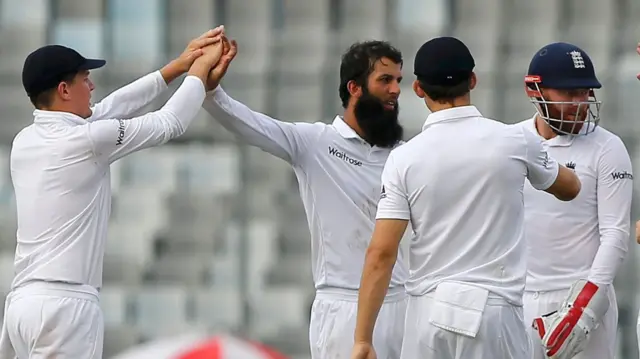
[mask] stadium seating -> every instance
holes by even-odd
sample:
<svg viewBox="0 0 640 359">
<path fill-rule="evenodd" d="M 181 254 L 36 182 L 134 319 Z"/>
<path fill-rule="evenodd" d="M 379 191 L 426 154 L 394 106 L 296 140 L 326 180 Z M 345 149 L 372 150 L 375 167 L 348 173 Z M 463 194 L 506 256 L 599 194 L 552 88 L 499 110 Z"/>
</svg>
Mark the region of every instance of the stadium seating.
<svg viewBox="0 0 640 359">
<path fill-rule="evenodd" d="M 573 41 L 591 54 L 605 88 L 598 93 L 604 102 L 601 125 L 622 134 L 637 164 L 640 103 L 638 99 L 640 60 L 634 52 L 635 43 L 640 40 L 640 2 L 633 0 L 451 0 L 298 0 L 294 1 L 212 0 L 57 0 L 0 0 L 0 106 L 2 113 L 0 143 L 0 300 L 10 287 L 16 233 L 15 208 L 8 171 L 9 144 L 17 131 L 31 121 L 32 108 L 22 89 L 19 74 L 25 55 L 33 49 L 50 41 L 72 46 L 89 56 L 105 56 L 109 62 L 107 69 L 95 71 L 96 99 L 154 69 L 183 50 L 187 41 L 214 24 L 225 24 L 228 33 L 240 43 L 240 52 L 222 85 L 229 94 L 250 107 L 284 121 L 329 122 L 342 110 L 337 93 L 340 54 L 355 40 L 390 39 L 403 53 L 405 62 L 400 107 L 408 138 L 417 133 L 429 112 L 411 90 L 413 60 L 416 49 L 430 37 L 445 34 L 458 36 L 468 44 L 477 59 L 478 86 L 471 97 L 484 114 L 510 124 L 531 117 L 535 111 L 523 92 L 523 79 L 530 59 L 538 48 L 552 41 Z M 106 315 L 105 358 L 111 356 L 142 341 L 191 329 L 240 332 L 275 346 L 297 359 L 308 358 L 308 312 L 313 297 L 308 226 L 293 172 L 286 162 L 254 148 L 247 148 L 203 111 L 184 137 L 165 147 L 137 153 L 112 165 L 113 210 L 106 254 L 101 304 Z M 620 300 L 635 314 L 635 298 Z M 158 108 L 169 96 L 170 91 L 146 109 Z M 620 347 L 632 358 L 629 340 L 624 339 Z M 630 323 L 621 330 L 634 330 Z M 637 283 L 628 277 L 618 279 Z"/>
</svg>

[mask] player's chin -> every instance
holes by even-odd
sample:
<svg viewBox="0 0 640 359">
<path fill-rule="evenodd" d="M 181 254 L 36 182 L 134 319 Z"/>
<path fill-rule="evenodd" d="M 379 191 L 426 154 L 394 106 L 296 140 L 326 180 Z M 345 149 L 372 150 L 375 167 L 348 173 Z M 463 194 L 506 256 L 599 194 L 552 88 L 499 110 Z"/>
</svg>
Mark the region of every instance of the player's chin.
<svg viewBox="0 0 640 359">
<path fill-rule="evenodd" d="M 562 130 L 567 133 L 572 134 L 579 134 L 583 126 L 583 122 L 578 123 L 574 123 L 573 121 L 569 122 L 565 122 L 564 126 L 562 126 Z"/>
</svg>

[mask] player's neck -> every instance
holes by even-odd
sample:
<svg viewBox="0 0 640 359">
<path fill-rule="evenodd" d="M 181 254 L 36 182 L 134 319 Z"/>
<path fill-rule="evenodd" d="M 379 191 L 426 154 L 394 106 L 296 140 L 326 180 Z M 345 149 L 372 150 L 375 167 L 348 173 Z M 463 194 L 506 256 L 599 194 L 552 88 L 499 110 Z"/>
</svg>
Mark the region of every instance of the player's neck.
<svg viewBox="0 0 640 359">
<path fill-rule="evenodd" d="M 42 107 L 38 109 L 44 111 L 56 112 L 67 113 L 75 115 L 80 117 L 84 117 L 79 114 L 69 105 L 67 105 L 58 101 L 54 101 L 50 106 Z"/>
<path fill-rule="evenodd" d="M 456 98 L 451 101 L 443 102 L 434 101 L 425 96 L 425 101 L 428 108 L 431 112 L 436 112 L 453 108 L 467 106 L 471 105 L 470 97 L 468 95 Z"/>
<path fill-rule="evenodd" d="M 557 136 L 557 135 L 551 128 L 540 116 L 536 115 L 535 120 L 535 127 L 539 135 L 546 139 L 547 140 L 551 139 Z"/>
</svg>

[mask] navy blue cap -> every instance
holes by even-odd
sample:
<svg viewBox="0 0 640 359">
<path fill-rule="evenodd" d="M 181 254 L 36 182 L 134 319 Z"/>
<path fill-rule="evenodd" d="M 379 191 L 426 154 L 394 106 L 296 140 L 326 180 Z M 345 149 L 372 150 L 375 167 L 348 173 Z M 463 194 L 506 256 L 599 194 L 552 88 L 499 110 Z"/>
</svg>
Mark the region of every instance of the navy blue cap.
<svg viewBox="0 0 640 359">
<path fill-rule="evenodd" d="M 468 80 L 475 66 L 474 59 L 466 45 L 458 39 L 453 37 L 437 37 L 423 44 L 418 51 L 415 58 L 414 67 L 414 73 L 419 80 L 431 85 L 446 86 L 453 86 Z"/>
<path fill-rule="evenodd" d="M 22 78 L 23 86 L 28 95 L 32 96 L 56 87 L 65 76 L 71 74 L 86 70 L 96 69 L 102 67 L 106 64 L 106 60 L 91 59 L 87 59 L 74 50 L 70 48 L 59 45 L 48 45 L 40 48 L 28 55 L 25 61 L 22 72 Z"/>
<path fill-rule="evenodd" d="M 597 89 L 602 87 L 595 74 L 595 69 L 591 60 L 587 53 L 578 47 L 568 43 L 558 42 L 547 45 L 536 52 L 536 53 L 531 61 L 528 72 L 528 76 L 536 77 L 539 81 L 536 81 L 540 87 L 559 89 Z"/>
</svg>

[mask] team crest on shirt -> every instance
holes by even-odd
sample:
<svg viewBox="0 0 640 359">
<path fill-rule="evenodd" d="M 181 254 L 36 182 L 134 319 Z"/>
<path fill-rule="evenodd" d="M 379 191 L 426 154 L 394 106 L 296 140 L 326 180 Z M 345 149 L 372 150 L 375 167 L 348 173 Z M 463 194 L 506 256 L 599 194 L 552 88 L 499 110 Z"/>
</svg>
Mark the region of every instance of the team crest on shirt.
<svg viewBox="0 0 640 359">
<path fill-rule="evenodd" d="M 382 199 L 386 198 L 386 193 L 384 185 L 383 184 L 380 195 L 380 199 Z"/>
<path fill-rule="evenodd" d="M 572 170 L 575 171 L 576 165 L 576 163 L 572 161 L 570 161 L 565 164 L 565 165 L 567 168 Z"/>
</svg>

